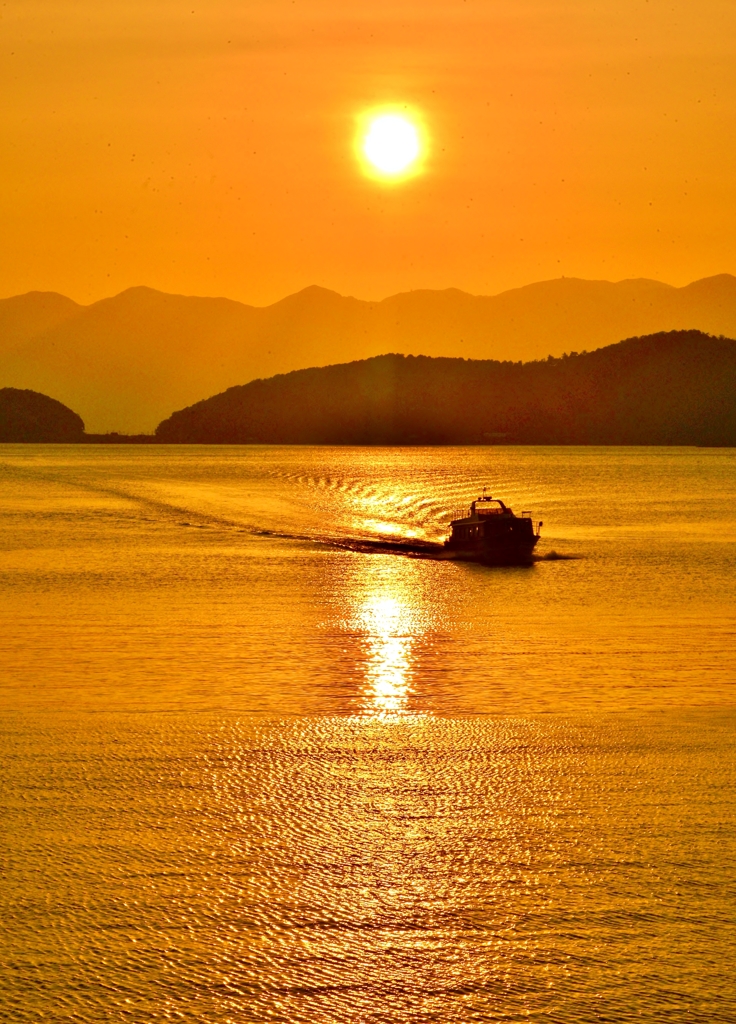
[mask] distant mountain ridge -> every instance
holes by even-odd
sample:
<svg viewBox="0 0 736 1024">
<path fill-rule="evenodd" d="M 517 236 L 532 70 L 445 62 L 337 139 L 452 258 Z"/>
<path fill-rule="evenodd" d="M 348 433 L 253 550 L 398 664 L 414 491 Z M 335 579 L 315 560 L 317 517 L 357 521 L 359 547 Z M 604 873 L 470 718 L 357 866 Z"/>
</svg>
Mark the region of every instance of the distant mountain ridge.
<svg viewBox="0 0 736 1024">
<path fill-rule="evenodd" d="M 646 445 L 736 445 L 736 341 L 709 336 L 697 331 L 677 331 L 630 339 L 589 353 L 524 363 L 387 355 L 346 364 L 302 370 L 238 386 L 175 413 L 156 428 L 156 440 L 169 443 L 386 444 L 475 444 L 480 443 Z"/>
<path fill-rule="evenodd" d="M 61 295 L 51 292 L 30 292 L 0 301 L 0 358 L 46 332 L 58 326 L 86 308 Z"/>
<path fill-rule="evenodd" d="M 675 329 L 697 329 L 716 335 L 736 336 L 736 277 L 724 274 L 678 288 L 647 279 L 613 282 L 564 279 L 537 283 L 493 296 L 473 296 L 457 290 L 408 292 L 370 303 L 313 286 L 266 307 L 252 307 L 228 299 L 178 296 L 138 287 L 85 307 L 54 293 L 34 292 L 0 301 L 0 385 L 48 393 L 80 412 L 90 432 L 148 432 L 172 411 L 238 384 L 293 370 L 365 359 L 387 352 L 417 355 L 524 361 L 612 344 L 621 338 Z"/>
</svg>

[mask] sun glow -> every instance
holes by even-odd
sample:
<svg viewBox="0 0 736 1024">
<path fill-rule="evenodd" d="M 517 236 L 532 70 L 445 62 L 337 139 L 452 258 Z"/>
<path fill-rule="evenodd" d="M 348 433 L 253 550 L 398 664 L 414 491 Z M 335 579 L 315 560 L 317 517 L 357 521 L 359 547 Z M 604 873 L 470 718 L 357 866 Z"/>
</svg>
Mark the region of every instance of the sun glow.
<svg viewBox="0 0 736 1024">
<path fill-rule="evenodd" d="M 386 182 L 399 182 L 420 173 L 427 147 L 426 133 L 418 116 L 402 108 L 398 110 L 373 111 L 363 115 L 359 120 L 357 139 L 357 152 L 364 171 L 369 177 Z"/>
</svg>

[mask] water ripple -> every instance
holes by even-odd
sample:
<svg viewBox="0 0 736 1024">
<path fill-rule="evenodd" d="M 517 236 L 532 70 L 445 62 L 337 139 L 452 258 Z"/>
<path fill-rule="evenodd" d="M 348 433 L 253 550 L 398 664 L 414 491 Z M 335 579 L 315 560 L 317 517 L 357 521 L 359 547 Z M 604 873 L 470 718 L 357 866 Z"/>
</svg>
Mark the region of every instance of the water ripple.
<svg viewBox="0 0 736 1024">
<path fill-rule="evenodd" d="M 243 1021 L 407 1022 L 440 1020 L 663 1021 L 731 1021 L 736 1011 L 732 975 L 736 840 L 731 807 L 735 763 L 733 715 L 703 713 L 608 720 L 375 718 L 255 719 L 107 715 L 10 721 L 1 733 L 7 768 L 1 792 L 7 826 L 5 884 L 2 894 L 3 964 L 0 997 L 5 1019 L 94 1022 L 196 1020 L 202 1024 Z"/>
</svg>

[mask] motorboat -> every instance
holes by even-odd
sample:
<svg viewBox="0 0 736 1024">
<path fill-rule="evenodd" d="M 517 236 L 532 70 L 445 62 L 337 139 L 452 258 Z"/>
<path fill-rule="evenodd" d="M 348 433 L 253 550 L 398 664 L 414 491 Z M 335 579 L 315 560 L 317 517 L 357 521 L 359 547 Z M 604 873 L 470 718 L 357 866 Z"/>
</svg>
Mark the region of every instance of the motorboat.
<svg viewBox="0 0 736 1024">
<path fill-rule="evenodd" d="M 450 521 L 451 533 L 444 546 L 455 558 L 480 562 L 490 565 L 516 565 L 532 563 L 534 549 L 540 537 L 541 521 L 534 525 L 530 511 L 517 515 L 501 500 L 488 495 L 484 494 L 472 502 L 466 514 Z"/>
</svg>

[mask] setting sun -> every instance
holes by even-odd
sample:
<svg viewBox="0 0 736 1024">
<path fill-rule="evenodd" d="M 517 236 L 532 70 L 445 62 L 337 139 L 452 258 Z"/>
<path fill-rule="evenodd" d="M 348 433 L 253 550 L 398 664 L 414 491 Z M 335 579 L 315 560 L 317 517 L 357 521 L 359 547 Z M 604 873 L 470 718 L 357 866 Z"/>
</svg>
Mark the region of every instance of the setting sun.
<svg viewBox="0 0 736 1024">
<path fill-rule="evenodd" d="M 403 180 L 418 173 L 426 145 L 418 120 L 404 113 L 390 111 L 374 112 L 361 117 L 357 140 L 359 157 L 365 172 L 371 177 L 390 182 Z"/>
</svg>

